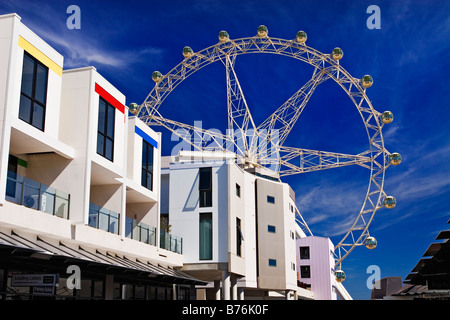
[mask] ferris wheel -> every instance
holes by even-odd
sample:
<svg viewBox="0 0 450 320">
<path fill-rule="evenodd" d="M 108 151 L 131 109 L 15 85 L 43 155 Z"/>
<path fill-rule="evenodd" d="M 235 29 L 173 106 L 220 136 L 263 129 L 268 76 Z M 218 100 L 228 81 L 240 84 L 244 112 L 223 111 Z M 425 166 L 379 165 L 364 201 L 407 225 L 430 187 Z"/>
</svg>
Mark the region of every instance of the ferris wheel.
<svg viewBox="0 0 450 320">
<path fill-rule="evenodd" d="M 152 76 L 155 86 L 141 105 L 131 103 L 128 110 L 150 126 L 162 126 L 185 141 L 197 151 L 230 154 L 230 145 L 234 161 L 244 167 L 270 168 L 277 173 L 280 178 L 285 176 L 352 165 L 357 165 L 368 169 L 369 175 L 368 187 L 360 209 L 352 225 L 335 247 L 335 275 L 338 282 L 345 281 L 345 274 L 341 269 L 342 262 L 356 246 L 365 246 L 369 249 L 374 249 L 378 242 L 369 233 L 369 227 L 377 211 L 382 208 L 393 209 L 397 200 L 383 191 L 385 171 L 390 165 L 398 165 L 401 161 L 401 154 L 391 153 L 385 148 L 382 132 L 383 125 L 393 122 L 393 114 L 389 111 L 379 112 L 374 109 L 365 91 L 374 83 L 370 74 L 359 78 L 352 77 L 340 64 L 343 54 L 342 49 L 336 48 L 330 53 L 323 53 L 306 45 L 307 35 L 304 31 L 297 32 L 295 39 L 289 40 L 269 37 L 267 27 L 260 25 L 255 36 L 237 39 L 231 39 L 226 31 L 219 31 L 218 43 L 197 52 L 190 47 L 184 47 L 182 51 L 184 59 L 165 75 L 158 71 L 153 72 Z M 344 90 L 360 115 L 368 137 L 368 147 L 357 154 L 348 154 L 284 146 L 285 141 L 317 87 L 326 80 L 332 80 Z M 235 63 L 238 56 L 257 53 L 281 55 L 305 62 L 314 68 L 310 79 L 267 118 L 260 124 L 255 124 L 235 69 Z M 215 62 L 220 62 L 225 66 L 227 98 L 228 127 L 225 134 L 164 118 L 159 110 L 166 97 L 183 81 L 196 72 Z M 296 220 L 303 230 L 313 235 L 298 209 L 296 209 Z"/>
</svg>

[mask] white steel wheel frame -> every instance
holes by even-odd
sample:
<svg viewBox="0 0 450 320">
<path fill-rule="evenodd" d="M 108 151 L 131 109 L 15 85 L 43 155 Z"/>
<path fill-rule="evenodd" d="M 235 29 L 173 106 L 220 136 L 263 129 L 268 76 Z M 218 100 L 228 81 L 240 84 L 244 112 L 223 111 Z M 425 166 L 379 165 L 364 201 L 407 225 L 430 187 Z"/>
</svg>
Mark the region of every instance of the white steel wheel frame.
<svg viewBox="0 0 450 320">
<path fill-rule="evenodd" d="M 385 171 L 390 165 L 389 159 L 390 153 L 385 149 L 382 133 L 383 123 L 380 118 L 381 113 L 374 109 L 359 78 L 354 78 L 329 54 L 325 54 L 295 40 L 289 40 L 257 35 L 258 36 L 222 41 L 195 53 L 194 52 L 166 74 L 155 80 L 155 86 L 136 112 L 137 117 L 149 125 L 163 126 L 185 140 L 199 150 L 208 150 L 205 145 L 191 144 L 191 135 L 180 134 L 180 128 L 200 138 L 219 143 L 230 142 L 241 152 L 240 156 L 236 154 L 236 160 L 240 162 L 250 161 L 253 165 L 260 166 L 274 162 L 263 157 L 249 159 L 249 153 L 254 152 L 255 144 L 245 145 L 243 150 L 235 143 L 234 138 L 164 118 L 159 112 L 159 107 L 168 95 L 184 80 L 197 71 L 214 62 L 220 61 L 225 65 L 227 72 L 228 111 L 229 128 L 238 127 L 246 138 L 249 123 L 259 137 L 258 129 L 274 129 L 275 124 L 283 121 L 289 123 L 281 131 L 284 135 L 280 143 L 276 145 L 278 154 L 277 163 L 280 177 L 288 175 L 332 168 L 348 165 L 360 165 L 370 170 L 370 177 L 367 192 L 359 214 L 345 235 L 335 247 L 336 269 L 355 247 L 363 245 L 364 239 L 369 236 L 369 227 L 377 210 L 383 207 L 383 200 L 386 196 L 383 190 Z M 351 155 L 287 147 L 282 145 L 287 135 L 305 106 L 316 86 L 330 78 L 342 88 L 353 102 L 363 121 L 369 141 L 369 149 L 357 155 Z M 237 56 L 252 53 L 268 53 L 281 55 L 304 61 L 315 68 L 309 84 L 305 85 L 259 127 L 254 124 L 234 69 L 234 63 Z M 296 207 L 297 221 L 305 231 L 312 234 Z M 301 165 L 296 165 L 289 161 L 298 158 Z M 232 99 L 241 105 L 237 106 L 230 106 Z M 235 119 L 235 118 L 244 117 L 240 126 Z M 290 117 L 283 119 L 282 112 Z M 222 144 L 223 152 L 228 151 Z"/>
</svg>

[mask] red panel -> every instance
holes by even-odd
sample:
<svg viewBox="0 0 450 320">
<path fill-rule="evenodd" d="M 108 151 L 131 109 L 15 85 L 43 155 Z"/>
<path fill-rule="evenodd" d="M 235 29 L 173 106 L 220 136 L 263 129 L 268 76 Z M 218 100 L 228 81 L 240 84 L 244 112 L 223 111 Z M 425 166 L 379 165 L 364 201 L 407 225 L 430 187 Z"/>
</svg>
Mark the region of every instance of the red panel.
<svg viewBox="0 0 450 320">
<path fill-rule="evenodd" d="M 110 94 L 99 85 L 96 82 L 95 84 L 95 92 L 97 93 L 104 99 L 109 103 L 112 105 L 122 113 L 124 114 L 125 110 L 125 106 L 122 104 Z"/>
</svg>

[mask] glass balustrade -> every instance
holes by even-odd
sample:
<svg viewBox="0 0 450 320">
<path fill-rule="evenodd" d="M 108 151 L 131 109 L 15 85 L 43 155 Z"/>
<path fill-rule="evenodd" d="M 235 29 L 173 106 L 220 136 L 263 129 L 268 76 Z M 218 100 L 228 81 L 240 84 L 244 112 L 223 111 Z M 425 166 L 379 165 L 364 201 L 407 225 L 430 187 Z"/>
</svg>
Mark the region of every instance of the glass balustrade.
<svg viewBox="0 0 450 320">
<path fill-rule="evenodd" d="M 89 208 L 89 221 L 88 225 L 95 228 L 109 232 L 115 234 L 119 234 L 119 220 L 120 214 L 111 210 L 106 209 L 94 204 L 90 203 Z"/>
<path fill-rule="evenodd" d="M 26 206 L 26 207 L 45 212 L 62 218 L 68 219 L 69 215 L 69 211 L 70 195 L 64 192 L 22 176 L 8 170 L 7 178 L 6 193 L 6 200 L 17 204 Z"/>
</svg>

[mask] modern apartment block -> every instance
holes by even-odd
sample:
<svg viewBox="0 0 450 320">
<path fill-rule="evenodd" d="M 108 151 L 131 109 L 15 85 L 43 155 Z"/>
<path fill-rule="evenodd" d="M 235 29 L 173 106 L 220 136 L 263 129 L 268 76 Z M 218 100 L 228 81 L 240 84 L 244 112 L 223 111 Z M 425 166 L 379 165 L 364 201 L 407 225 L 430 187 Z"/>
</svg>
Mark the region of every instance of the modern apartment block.
<svg viewBox="0 0 450 320">
<path fill-rule="evenodd" d="M 334 251 L 334 246 L 329 238 L 314 236 L 311 236 L 297 239 L 297 254 L 298 276 L 301 287 L 311 290 L 314 294 L 314 299 L 319 300 L 336 300 L 338 297 L 345 300 L 350 300 L 351 297 L 342 284 L 336 281 L 334 273 L 334 266 L 335 262 Z"/>
<path fill-rule="evenodd" d="M 129 117 L 125 96 L 92 67 L 64 70 L 64 57 L 24 25 L 15 13 L 0 17 L 0 299 L 48 297 L 70 299 L 154 299 L 191 298 L 193 285 L 204 283 L 178 270 L 183 266 L 181 239 L 161 230 L 159 205 L 160 183 L 161 136 L 136 118 Z M 52 279 L 46 283 L 38 283 L 40 278 Z"/>
<path fill-rule="evenodd" d="M 198 297 L 205 299 L 281 299 L 313 298 L 312 292 L 297 286 L 296 240 L 299 234 L 295 219 L 295 196 L 288 184 L 280 182 L 278 177 L 272 171 L 254 168 L 244 169 L 233 162 L 225 159 L 207 158 L 198 153 L 181 151 L 177 157 L 163 157 L 162 180 L 162 190 L 167 190 L 161 201 L 161 213 L 166 214 L 172 231 L 183 238 L 183 250 L 184 262 L 183 271 L 210 283 L 206 286 L 198 288 Z"/>
</svg>

